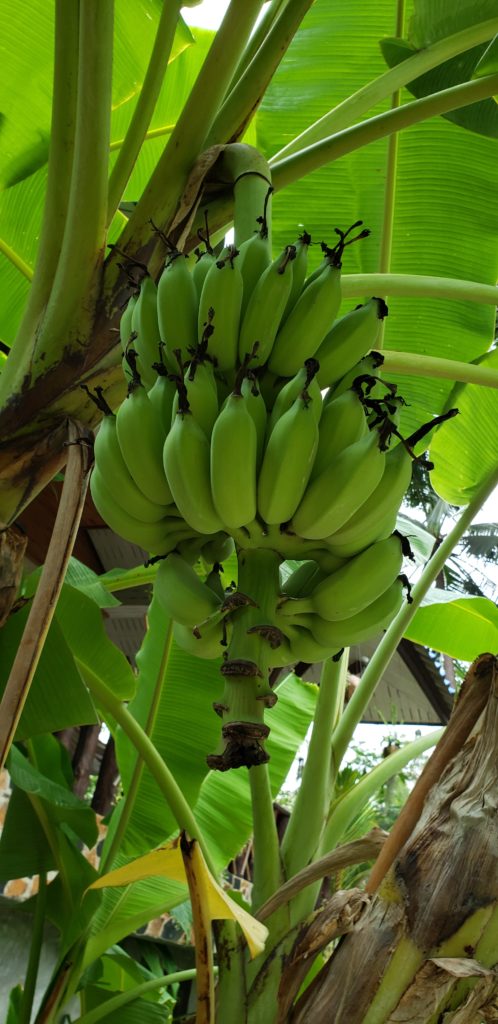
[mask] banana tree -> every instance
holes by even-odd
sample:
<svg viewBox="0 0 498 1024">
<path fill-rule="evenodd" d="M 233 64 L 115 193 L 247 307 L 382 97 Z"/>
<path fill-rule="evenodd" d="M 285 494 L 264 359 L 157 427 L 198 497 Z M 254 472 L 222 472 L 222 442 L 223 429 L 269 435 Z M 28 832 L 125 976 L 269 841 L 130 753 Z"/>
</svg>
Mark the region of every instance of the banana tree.
<svg viewBox="0 0 498 1024">
<path fill-rule="evenodd" d="M 22 586 L 27 605 L 9 616 L 3 631 L 8 672 L 2 705 L 1 748 L 17 788 L 2 840 L 5 870 L 12 870 L 16 831 L 38 838 L 23 851 L 23 870 L 40 872 L 32 945 L 24 987 L 12 993 L 9 1021 L 29 1021 L 45 915 L 61 930 L 60 958 L 36 1016 L 39 1023 L 59 1020 L 77 991 L 84 1023 L 139 1012 L 141 1020 L 165 1018 L 157 992 L 184 979 L 177 974 L 135 977 L 119 988 L 110 966 L 114 944 L 153 916 L 190 896 L 196 941 L 196 1021 L 351 1019 L 358 981 L 341 964 L 361 962 L 385 903 L 404 907 L 399 878 L 408 879 L 412 845 L 427 844 L 430 823 L 473 772 L 491 792 L 492 711 L 487 711 L 480 745 L 463 745 L 483 712 L 494 661 L 479 662 L 429 770 L 373 869 L 367 892 L 338 893 L 315 914 L 320 879 L 347 863 L 375 857 L 377 837 L 356 851 L 339 847 L 347 826 L 377 786 L 429 743 L 426 739 L 390 756 L 382 772 L 347 799 L 336 799 L 334 780 L 354 731 L 402 635 L 429 636 L 422 605 L 433 580 L 496 484 L 496 354 L 491 349 L 496 301 L 496 146 L 496 4 L 476 1 L 457 11 L 452 4 L 368 4 L 359 0 L 342 13 L 323 0 L 232 0 L 216 34 L 187 30 L 177 3 L 58 0 L 50 8 L 35 0 L 18 7 L 2 0 L 2 11 L 16 44 L 5 55 L 0 260 L 2 280 L 0 406 L 0 514 L 9 544 L 17 515 L 64 466 L 63 496 L 44 570 Z M 266 710 L 269 761 L 221 775 L 205 765 L 218 733 L 207 692 L 219 703 L 218 665 L 199 663 L 172 643 L 173 627 L 154 598 L 136 677 L 102 633 L 99 610 L 112 593 L 156 577 L 156 566 L 81 583 L 64 582 L 90 472 L 92 432 L 101 416 L 89 393 L 104 393 L 109 408 L 118 407 L 126 392 L 117 331 L 134 283 L 130 267 L 158 279 L 169 247 L 191 253 L 207 223 L 214 245 L 236 221 L 237 245 L 250 238 L 268 195 L 270 177 L 273 189 L 272 235 L 276 252 L 295 237 L 300 223 L 319 240 L 361 220 L 371 229 L 368 243 L 352 248 L 342 275 L 343 313 L 354 299 L 374 293 L 389 299 L 390 313 L 379 341 L 386 373 L 405 395 L 399 428 L 405 437 L 457 404 L 461 414 L 439 428 L 432 445 L 433 484 L 444 499 L 463 508 L 460 518 L 426 566 L 412 594 L 387 631 L 350 702 L 344 707 L 345 656 L 325 663 L 318 694 L 290 673 L 279 688 L 279 702 Z M 495 966 L 493 931 L 496 867 L 489 857 L 489 883 L 472 901 L 462 881 L 461 913 L 451 915 L 449 889 L 462 861 L 451 857 L 455 835 L 445 823 L 447 876 L 424 863 L 423 885 L 443 893 L 430 922 L 419 910 L 393 911 L 397 945 L 370 960 L 372 969 L 354 1020 L 389 1021 L 408 998 L 412 1020 L 427 1021 L 474 998 L 468 983 L 446 985 L 436 1009 L 428 996 L 434 973 L 424 960 L 454 958 L 452 980 Z M 68 769 L 49 734 L 66 726 L 94 721 L 100 716 L 116 736 L 124 794 L 111 816 L 98 879 L 77 849 L 95 835 L 86 809 L 68 796 Z M 221 892 L 217 876 L 251 833 L 255 852 L 252 919 Z M 313 729 L 300 789 L 281 848 L 271 805 L 310 721 Z M 473 608 L 464 607 L 468 628 L 452 639 L 450 605 L 439 609 L 432 645 L 471 661 L 478 653 Z M 495 608 L 483 599 L 477 611 L 491 650 L 496 646 Z M 360 920 L 365 925 L 325 961 L 321 951 Z M 66 678 L 76 699 L 60 707 Z M 56 867 L 57 882 L 46 885 L 46 871 Z"/>
</svg>

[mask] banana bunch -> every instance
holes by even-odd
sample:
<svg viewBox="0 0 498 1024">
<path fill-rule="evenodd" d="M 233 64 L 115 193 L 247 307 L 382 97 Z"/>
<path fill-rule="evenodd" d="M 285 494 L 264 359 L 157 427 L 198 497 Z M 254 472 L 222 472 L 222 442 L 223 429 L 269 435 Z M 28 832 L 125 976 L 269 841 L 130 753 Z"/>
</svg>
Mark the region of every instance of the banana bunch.
<svg viewBox="0 0 498 1024">
<path fill-rule="evenodd" d="M 252 237 L 214 253 L 207 233 L 193 257 L 171 248 L 157 286 L 147 274 L 121 314 L 120 334 L 128 394 L 114 415 L 100 391 L 94 398 L 104 416 L 96 438 L 91 491 L 98 512 L 117 533 L 153 554 L 158 566 L 154 589 L 166 615 L 174 621 L 174 638 L 182 648 L 201 657 L 222 659 L 223 694 L 215 709 L 223 717 L 220 747 L 207 761 L 216 770 L 266 761 L 264 709 L 276 702 L 268 677 L 271 667 L 323 660 L 347 646 L 373 637 L 388 625 L 404 600 L 403 560 L 410 550 L 395 528 L 399 508 L 410 481 L 415 435 L 407 441 L 398 433 L 402 401 L 393 386 L 379 376 L 383 358 L 375 349 L 388 306 L 376 296 L 338 318 L 341 304 L 341 265 L 345 248 L 368 235 L 359 222 L 339 235 L 334 247 L 321 243 L 323 258 L 317 270 L 306 276 L 311 238 L 305 231 L 273 258 L 269 240 L 268 200 Z M 224 578 L 222 567 L 236 550 L 237 582 Z M 289 558 L 295 563 L 290 575 L 284 571 Z"/>
</svg>

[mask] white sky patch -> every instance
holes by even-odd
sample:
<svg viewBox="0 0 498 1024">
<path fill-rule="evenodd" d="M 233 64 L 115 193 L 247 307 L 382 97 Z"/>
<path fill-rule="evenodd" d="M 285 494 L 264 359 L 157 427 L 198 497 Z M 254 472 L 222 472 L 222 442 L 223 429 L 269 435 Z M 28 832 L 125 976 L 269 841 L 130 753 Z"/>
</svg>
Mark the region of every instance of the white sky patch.
<svg viewBox="0 0 498 1024">
<path fill-rule="evenodd" d="M 204 0 L 199 6 L 191 8 L 182 8 L 181 11 L 182 16 L 187 24 L 197 27 L 209 29 L 217 29 L 220 24 L 229 5 L 229 0 Z"/>
</svg>

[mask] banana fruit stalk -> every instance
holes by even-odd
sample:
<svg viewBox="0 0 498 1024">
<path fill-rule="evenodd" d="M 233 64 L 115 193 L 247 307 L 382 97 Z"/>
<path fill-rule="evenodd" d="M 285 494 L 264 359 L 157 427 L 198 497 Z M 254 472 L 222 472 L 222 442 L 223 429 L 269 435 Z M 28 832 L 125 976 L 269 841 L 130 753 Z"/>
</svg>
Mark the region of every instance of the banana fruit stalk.
<svg viewBox="0 0 498 1024">
<path fill-rule="evenodd" d="M 393 386 L 377 377 L 382 358 L 375 350 L 381 320 L 388 312 L 382 299 L 374 298 L 336 321 L 341 301 L 341 267 L 347 247 L 369 233 L 335 229 L 339 239 L 333 248 L 322 242 L 323 262 L 306 278 L 310 237 L 305 231 L 272 261 L 269 242 L 269 190 L 254 234 L 214 255 L 207 228 L 195 264 L 181 252 L 171 251 L 157 284 L 146 274 L 139 291 L 130 277 L 131 296 L 121 316 L 120 334 L 129 382 L 129 394 L 114 415 L 100 391 L 93 397 L 105 417 L 95 440 L 95 466 L 89 487 L 100 515 L 118 534 L 158 557 L 155 591 L 167 617 L 173 619 L 175 641 L 193 656 L 218 659 L 225 689 L 215 709 L 222 720 L 219 746 L 207 759 L 211 768 L 221 770 L 264 763 L 267 759 L 265 711 L 277 700 L 269 681 L 270 668 L 332 657 L 347 645 L 373 637 L 388 625 L 403 601 L 402 561 L 408 550 L 395 530 L 396 517 L 411 477 L 412 445 L 424 435 L 420 431 L 405 443 L 401 438 L 402 401 Z M 261 197 L 261 180 L 241 175 L 249 190 Z M 290 575 L 283 566 L 286 557 L 296 560 Z M 230 561 L 226 576 L 222 567 L 235 551 L 237 563 Z"/>
</svg>

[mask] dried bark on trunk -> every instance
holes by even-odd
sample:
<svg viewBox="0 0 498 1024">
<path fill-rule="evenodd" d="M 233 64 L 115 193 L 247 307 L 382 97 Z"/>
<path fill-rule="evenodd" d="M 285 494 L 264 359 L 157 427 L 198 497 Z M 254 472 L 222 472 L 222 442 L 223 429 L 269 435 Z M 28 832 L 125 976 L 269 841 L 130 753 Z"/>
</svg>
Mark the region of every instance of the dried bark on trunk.
<svg viewBox="0 0 498 1024">
<path fill-rule="evenodd" d="M 88 725 L 80 727 L 78 741 L 72 762 L 74 776 L 73 791 L 79 798 L 84 798 L 88 788 L 90 776 L 98 744 L 100 729 L 100 725 Z"/>
<path fill-rule="evenodd" d="M 97 814 L 104 816 L 109 813 L 114 802 L 115 789 L 118 777 L 118 770 L 115 753 L 115 745 L 113 737 L 110 737 L 104 751 L 91 805 Z"/>
<path fill-rule="evenodd" d="M 17 595 L 22 575 L 23 561 L 28 539 L 15 525 L 14 526 L 0 532 L 0 627 L 5 623 L 10 614 Z"/>
<path fill-rule="evenodd" d="M 428 794 L 422 815 L 355 930 L 341 941 L 330 960 L 300 999 L 291 1017 L 292 1024 L 322 1024 L 450 1024 L 465 1024 L 486 1018 L 479 1008 L 489 1006 L 496 989 L 496 975 L 488 976 L 486 970 L 498 963 L 498 663 L 492 655 L 483 655 L 472 667 L 472 686 L 487 687 L 487 704 L 471 736 Z"/>
</svg>

